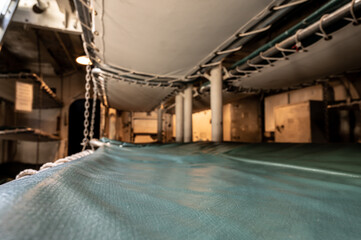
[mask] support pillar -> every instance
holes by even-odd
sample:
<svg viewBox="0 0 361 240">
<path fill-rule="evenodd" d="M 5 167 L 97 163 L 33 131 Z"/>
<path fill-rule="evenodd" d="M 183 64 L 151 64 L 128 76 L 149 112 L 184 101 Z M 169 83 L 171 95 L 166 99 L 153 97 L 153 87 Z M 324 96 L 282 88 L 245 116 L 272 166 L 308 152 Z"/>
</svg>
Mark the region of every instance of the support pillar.
<svg viewBox="0 0 361 240">
<path fill-rule="evenodd" d="M 184 115 L 183 96 L 182 97 L 181 93 L 178 93 L 175 98 L 175 106 L 176 124 L 176 142 L 180 142 L 179 143 L 183 142 L 184 132 Z"/>
<path fill-rule="evenodd" d="M 210 73 L 211 91 L 210 99 L 211 105 L 212 132 L 212 141 L 215 142 L 222 142 L 223 140 L 223 111 L 222 88 L 223 81 L 222 76 L 222 65 L 220 64 L 212 69 Z"/>
<path fill-rule="evenodd" d="M 163 107 L 161 106 L 158 110 L 158 116 L 157 125 L 158 123 L 157 132 L 157 141 L 159 142 L 163 142 L 163 133 L 162 135 L 163 131 Z"/>
<path fill-rule="evenodd" d="M 191 84 L 189 84 L 185 90 L 184 93 L 184 141 L 185 143 L 192 142 L 192 105 L 193 95 L 192 91 L 193 85 Z"/>
</svg>

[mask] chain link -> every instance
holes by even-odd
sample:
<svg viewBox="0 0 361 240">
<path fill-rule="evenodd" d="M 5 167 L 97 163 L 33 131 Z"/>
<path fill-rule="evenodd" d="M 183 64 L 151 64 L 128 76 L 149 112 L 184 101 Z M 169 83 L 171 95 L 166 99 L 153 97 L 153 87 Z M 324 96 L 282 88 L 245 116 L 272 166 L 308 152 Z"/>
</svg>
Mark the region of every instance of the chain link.
<svg viewBox="0 0 361 240">
<path fill-rule="evenodd" d="M 96 79 L 95 80 L 94 76 L 90 76 L 92 77 L 93 87 L 93 100 L 92 111 L 90 127 L 90 131 L 89 136 L 91 141 L 93 139 L 94 131 L 95 117 L 96 109 L 97 97 L 98 91 Z"/>
<path fill-rule="evenodd" d="M 83 132 L 84 136 L 82 143 L 80 144 L 83 145 L 83 151 L 85 150 L 89 142 L 88 136 L 89 134 L 89 129 L 88 131 L 89 123 L 89 109 L 90 105 L 89 101 L 90 97 L 90 89 L 91 71 L 91 66 L 89 65 L 87 65 L 86 70 L 86 75 L 85 80 L 86 78 L 85 91 L 85 100 L 84 109 L 85 107 L 84 116 L 84 128 Z"/>
</svg>

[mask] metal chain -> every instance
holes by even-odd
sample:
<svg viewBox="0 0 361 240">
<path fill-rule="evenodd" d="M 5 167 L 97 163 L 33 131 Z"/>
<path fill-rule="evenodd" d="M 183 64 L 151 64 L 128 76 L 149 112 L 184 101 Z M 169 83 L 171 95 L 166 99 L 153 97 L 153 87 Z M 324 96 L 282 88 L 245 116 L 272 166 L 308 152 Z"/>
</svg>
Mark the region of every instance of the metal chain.
<svg viewBox="0 0 361 240">
<path fill-rule="evenodd" d="M 328 109 L 329 93 L 329 86 L 328 82 L 324 82 L 323 85 L 323 95 L 324 113 L 324 123 L 325 137 L 327 142 L 331 141 L 330 140 L 329 125 L 329 113 Z"/>
<path fill-rule="evenodd" d="M 85 91 L 85 100 L 84 109 L 85 107 L 84 116 L 84 128 L 83 132 L 84 136 L 83 140 L 81 144 L 83 147 L 82 151 L 84 151 L 86 148 L 89 142 L 88 137 L 89 133 L 88 129 L 89 125 L 89 109 L 90 105 L 89 101 L 90 97 L 90 89 L 91 71 L 91 66 L 89 65 L 87 65 L 86 70 L 86 75 L 85 80 L 86 78 Z"/>
<path fill-rule="evenodd" d="M 94 132 L 95 116 L 96 110 L 97 96 L 98 92 L 97 83 L 95 78 L 92 74 L 91 79 L 92 77 L 93 87 L 93 100 L 92 111 L 90 127 L 90 131 L 89 136 L 91 141 L 93 138 Z"/>
</svg>

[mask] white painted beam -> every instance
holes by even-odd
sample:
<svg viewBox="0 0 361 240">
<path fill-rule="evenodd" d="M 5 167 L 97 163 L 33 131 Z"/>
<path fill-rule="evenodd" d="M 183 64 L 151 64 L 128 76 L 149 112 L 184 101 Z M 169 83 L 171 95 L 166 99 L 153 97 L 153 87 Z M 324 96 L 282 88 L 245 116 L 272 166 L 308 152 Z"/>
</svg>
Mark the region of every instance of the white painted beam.
<svg viewBox="0 0 361 240">
<path fill-rule="evenodd" d="M 191 84 L 190 83 L 184 91 L 184 141 L 185 143 L 192 142 L 192 105 L 193 95 L 192 91 L 193 85 Z"/>
<path fill-rule="evenodd" d="M 163 106 L 159 107 L 158 111 L 157 128 L 157 138 L 158 142 L 163 142 L 163 107 L 161 107 Z"/>
<path fill-rule="evenodd" d="M 215 67 L 211 70 L 209 79 L 211 83 L 211 93 L 210 97 L 211 103 L 211 112 L 212 118 L 211 116 L 212 124 L 212 141 L 215 142 L 222 142 L 223 138 L 223 111 L 222 88 L 223 81 L 222 76 L 222 66 L 220 63 L 219 65 Z"/>
<path fill-rule="evenodd" d="M 183 97 L 181 93 L 176 94 L 175 103 L 176 101 L 175 105 L 176 123 L 176 142 L 180 142 L 179 143 L 183 142 L 184 134 L 184 128 L 183 130 L 184 124 L 184 110 L 183 101 Z"/>
</svg>

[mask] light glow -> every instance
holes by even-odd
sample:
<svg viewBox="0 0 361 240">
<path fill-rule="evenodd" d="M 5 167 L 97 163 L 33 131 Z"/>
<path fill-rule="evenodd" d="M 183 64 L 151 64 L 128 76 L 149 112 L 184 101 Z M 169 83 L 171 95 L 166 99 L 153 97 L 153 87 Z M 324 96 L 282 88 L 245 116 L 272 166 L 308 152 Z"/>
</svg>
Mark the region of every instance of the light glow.
<svg viewBox="0 0 361 240">
<path fill-rule="evenodd" d="M 92 63 L 88 57 L 88 56 L 83 55 L 85 56 L 80 56 L 76 58 L 76 62 L 79 64 L 84 65 L 91 65 Z"/>
</svg>

